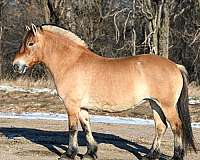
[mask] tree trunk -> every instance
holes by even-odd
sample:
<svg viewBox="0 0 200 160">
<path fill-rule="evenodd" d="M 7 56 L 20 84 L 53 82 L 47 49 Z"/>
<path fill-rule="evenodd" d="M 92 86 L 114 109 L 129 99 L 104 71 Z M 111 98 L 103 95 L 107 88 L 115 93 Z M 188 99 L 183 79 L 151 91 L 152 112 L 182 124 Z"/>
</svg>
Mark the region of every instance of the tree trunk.
<svg viewBox="0 0 200 160">
<path fill-rule="evenodd" d="M 48 24 L 50 23 L 50 11 L 48 5 L 48 0 L 44 0 L 40 2 L 42 2 L 42 4 L 44 11 L 45 23 Z"/>
<path fill-rule="evenodd" d="M 0 79 L 2 79 L 2 70 L 3 56 L 3 50 L 2 46 L 3 42 L 2 42 L 3 28 L 3 7 L 5 6 L 6 2 L 4 1 L 0 1 Z"/>
<path fill-rule="evenodd" d="M 169 24 L 170 26 L 169 19 L 169 0 L 168 1 L 166 0 L 164 4 L 163 5 L 161 22 L 158 35 L 159 42 L 158 45 L 159 45 L 158 48 L 158 55 L 164 56 L 164 57 L 168 58 L 169 50 Z"/>
<path fill-rule="evenodd" d="M 156 1 L 145 0 L 144 3 L 144 8 L 145 14 L 149 22 L 149 26 L 148 26 L 150 34 L 152 35 L 152 48 L 150 45 L 150 52 L 153 54 L 159 55 L 168 58 L 168 54 L 169 54 L 168 50 L 169 46 L 169 0 L 161 0 L 154 2 Z"/>
<path fill-rule="evenodd" d="M 48 0 L 48 6 L 50 17 L 49 16 L 50 20 L 50 23 L 56 24 L 57 25 L 62 26 L 62 20 L 61 20 L 66 6 L 64 5 L 66 4 L 65 0 Z"/>
<path fill-rule="evenodd" d="M 199 7 L 200 9 L 200 0 L 198 0 Z"/>
</svg>

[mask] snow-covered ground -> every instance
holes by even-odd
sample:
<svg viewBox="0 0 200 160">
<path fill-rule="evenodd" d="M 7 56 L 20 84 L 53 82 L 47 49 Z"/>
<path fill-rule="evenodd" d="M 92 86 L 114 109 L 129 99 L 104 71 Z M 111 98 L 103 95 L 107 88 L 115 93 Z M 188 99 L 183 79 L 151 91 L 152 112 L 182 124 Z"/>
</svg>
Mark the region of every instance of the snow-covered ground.
<svg viewBox="0 0 200 160">
<path fill-rule="evenodd" d="M 138 118 L 120 117 L 103 116 L 97 115 L 91 115 L 91 122 L 94 123 L 103 123 L 110 124 L 133 125 L 153 125 L 155 121 L 151 120 L 144 119 Z M 15 113 L 4 113 L 0 112 L 0 118 L 4 118 L 19 119 L 37 120 L 55 120 L 60 121 L 67 120 L 67 116 L 66 114 L 48 113 L 19 113 L 21 114 Z M 192 126 L 195 128 L 200 128 L 200 123 L 192 123 Z"/>
</svg>

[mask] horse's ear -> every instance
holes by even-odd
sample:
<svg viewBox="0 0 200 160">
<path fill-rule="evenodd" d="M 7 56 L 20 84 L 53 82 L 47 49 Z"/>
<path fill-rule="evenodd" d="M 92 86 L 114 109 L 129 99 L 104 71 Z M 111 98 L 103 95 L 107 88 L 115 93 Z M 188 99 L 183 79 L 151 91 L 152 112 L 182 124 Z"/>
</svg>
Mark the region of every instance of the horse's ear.
<svg viewBox="0 0 200 160">
<path fill-rule="evenodd" d="M 31 28 L 33 32 L 34 36 L 36 36 L 38 32 L 37 28 L 32 22 L 31 27 Z"/>
<path fill-rule="evenodd" d="M 26 31 L 30 31 L 31 30 L 29 26 L 25 25 L 25 27 Z"/>
</svg>

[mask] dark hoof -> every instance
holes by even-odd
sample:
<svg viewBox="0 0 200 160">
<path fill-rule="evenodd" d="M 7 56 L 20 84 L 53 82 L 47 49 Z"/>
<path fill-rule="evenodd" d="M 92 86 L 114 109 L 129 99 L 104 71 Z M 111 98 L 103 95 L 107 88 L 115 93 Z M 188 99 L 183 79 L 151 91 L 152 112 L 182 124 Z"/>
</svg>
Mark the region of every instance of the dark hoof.
<svg viewBox="0 0 200 160">
<path fill-rule="evenodd" d="M 175 147 L 174 151 L 174 155 L 171 160 L 183 160 L 184 154 L 184 150 L 179 147 Z"/>
<path fill-rule="evenodd" d="M 72 150 L 68 148 L 68 150 L 60 156 L 61 157 L 57 159 L 59 160 L 75 160 L 76 154 L 77 156 L 77 150 Z"/>
<path fill-rule="evenodd" d="M 62 157 L 58 158 L 58 160 L 75 160 L 75 158 L 71 158 L 66 156 L 60 156 Z"/>
<path fill-rule="evenodd" d="M 146 155 L 142 157 L 141 160 L 149 160 L 149 159 Z"/>
<path fill-rule="evenodd" d="M 71 147 L 68 147 L 67 151 L 61 155 L 61 157 L 57 160 L 75 160 L 75 158 L 78 152 L 78 148 L 73 146 L 69 146 Z"/>
<path fill-rule="evenodd" d="M 172 157 L 172 159 L 170 160 L 183 160 L 183 158 L 179 157 Z"/>
<path fill-rule="evenodd" d="M 63 158 L 65 157 L 61 157 L 57 159 L 60 160 L 76 160 L 68 157 Z"/>
<path fill-rule="evenodd" d="M 146 155 L 142 157 L 142 160 L 155 160 L 160 158 L 160 152 L 156 150 L 152 151 L 150 151 L 149 154 Z"/>
<path fill-rule="evenodd" d="M 93 155 L 94 156 L 89 155 L 85 155 L 80 159 L 83 160 L 96 160 L 97 158 L 96 154 L 95 156 Z"/>
<path fill-rule="evenodd" d="M 141 160 L 157 160 L 157 158 L 153 158 L 148 156 L 149 155 L 146 155 L 142 157 Z"/>
<path fill-rule="evenodd" d="M 88 148 L 87 152 L 84 156 L 83 154 L 82 160 L 96 160 L 97 158 L 97 151 L 98 149 L 97 144 L 92 144 L 94 145 L 89 145 Z"/>
</svg>

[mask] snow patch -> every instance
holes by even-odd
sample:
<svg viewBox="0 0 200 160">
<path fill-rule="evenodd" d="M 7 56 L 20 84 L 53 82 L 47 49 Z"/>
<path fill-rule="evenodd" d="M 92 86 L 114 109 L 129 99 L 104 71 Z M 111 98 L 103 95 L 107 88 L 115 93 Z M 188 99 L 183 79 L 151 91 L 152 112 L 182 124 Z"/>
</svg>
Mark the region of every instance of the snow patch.
<svg viewBox="0 0 200 160">
<path fill-rule="evenodd" d="M 190 97 L 189 100 L 189 104 L 192 105 L 200 104 L 200 100 L 196 99 L 192 99 L 192 97 Z"/>
<path fill-rule="evenodd" d="M 131 125 L 154 125 L 154 121 L 152 120 L 145 119 L 139 118 L 121 117 L 102 116 L 98 115 L 91 115 L 91 122 L 94 123 L 101 123 L 112 124 Z M 17 114 L 19 113 L 8 113 L 0 112 L 0 118 L 6 118 L 17 119 L 36 120 L 52 120 L 63 121 L 67 120 L 67 116 L 66 114 L 50 113 L 26 113 L 28 112 Z M 200 123 L 194 122 L 196 123 L 192 123 L 192 127 L 195 128 L 200 128 Z"/>
</svg>

